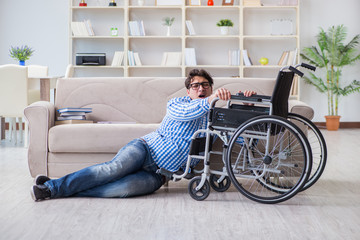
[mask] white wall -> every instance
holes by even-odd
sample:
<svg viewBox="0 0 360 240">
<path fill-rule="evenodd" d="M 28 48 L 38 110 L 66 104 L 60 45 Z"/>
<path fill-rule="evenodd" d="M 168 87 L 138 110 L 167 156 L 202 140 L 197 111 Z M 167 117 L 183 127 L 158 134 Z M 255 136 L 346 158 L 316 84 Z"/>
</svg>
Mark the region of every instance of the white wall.
<svg viewBox="0 0 360 240">
<path fill-rule="evenodd" d="M 360 34 L 360 17 L 359 13 L 360 9 L 360 0 L 344 0 L 340 1 L 336 0 L 300 0 L 301 12 L 301 27 L 300 31 L 301 39 L 301 48 L 316 45 L 316 41 L 315 37 L 319 31 L 319 27 L 321 27 L 325 30 L 334 25 L 344 24 L 348 30 L 348 41 L 357 34 Z M 312 121 L 325 121 L 323 116 L 327 115 L 327 98 L 325 94 L 321 94 L 313 87 L 307 84 L 301 83 L 301 100 L 307 103 L 313 107 L 315 111 L 315 117 Z M 360 93 L 354 93 L 354 94 L 341 98 L 339 106 L 339 115 L 342 116 L 341 121 L 360 121 L 360 108 L 358 104 L 360 101 Z M 356 64 L 356 65 L 344 68 L 343 73 L 343 79 L 349 82 L 355 79 L 360 80 L 360 60 Z"/>
<path fill-rule="evenodd" d="M 8 56 L 8 51 L 11 45 L 18 46 L 27 44 L 36 51 L 27 64 L 40 64 L 49 66 L 50 75 L 63 75 L 69 60 L 68 53 L 68 0 L 0 0 L 0 64 L 17 63 Z M 299 0 L 301 8 L 301 47 L 307 47 L 315 44 L 315 37 L 320 27 L 326 29 L 333 25 L 344 24 L 348 29 L 349 36 L 353 36 L 360 33 L 360 0 Z M 315 110 L 315 116 L 314 121 L 324 121 L 323 116 L 327 114 L 327 107 L 326 96 L 319 93 L 312 87 L 301 83 L 301 100 L 312 106 Z M 360 94 L 356 93 L 341 99 L 339 110 L 339 114 L 342 115 L 342 121 L 360 121 L 360 109 L 357 104 L 360 102 Z M 344 69 L 343 78 L 349 81 L 355 79 L 360 80 L 360 61 L 356 65 Z"/>
<path fill-rule="evenodd" d="M 26 63 L 27 65 L 32 64 L 46 65 L 49 66 L 49 75 L 54 76 L 60 76 L 65 74 L 66 67 L 68 63 L 68 21 L 69 17 L 68 10 L 68 0 L 0 0 L 0 64 L 10 64 L 8 63 L 19 64 L 9 56 L 9 50 L 10 46 L 18 46 L 27 45 L 33 48 L 35 51 L 33 55 Z"/>
</svg>

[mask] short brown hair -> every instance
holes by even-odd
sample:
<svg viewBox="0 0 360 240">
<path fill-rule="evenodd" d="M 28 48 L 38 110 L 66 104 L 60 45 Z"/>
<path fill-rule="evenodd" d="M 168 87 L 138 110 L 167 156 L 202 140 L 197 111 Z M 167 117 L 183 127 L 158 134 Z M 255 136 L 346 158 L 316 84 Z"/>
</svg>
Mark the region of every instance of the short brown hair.
<svg viewBox="0 0 360 240">
<path fill-rule="evenodd" d="M 190 87 L 190 86 L 192 79 L 196 76 L 203 77 L 208 80 L 209 83 L 212 88 L 213 82 L 213 80 L 209 73 L 207 72 L 203 69 L 194 69 L 189 72 L 188 76 L 185 81 L 185 86 L 188 90 Z"/>
</svg>

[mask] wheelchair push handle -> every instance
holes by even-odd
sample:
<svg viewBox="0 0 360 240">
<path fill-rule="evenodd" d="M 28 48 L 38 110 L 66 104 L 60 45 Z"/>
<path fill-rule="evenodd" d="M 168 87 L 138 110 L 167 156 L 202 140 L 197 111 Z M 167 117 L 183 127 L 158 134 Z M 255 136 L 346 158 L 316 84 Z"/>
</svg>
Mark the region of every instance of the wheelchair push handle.
<svg viewBox="0 0 360 240">
<path fill-rule="evenodd" d="M 301 63 L 301 66 L 310 70 L 315 71 L 316 69 L 316 67 L 305 63 Z"/>
<path fill-rule="evenodd" d="M 289 66 L 289 70 L 298 75 L 301 77 L 303 77 L 304 73 L 300 71 L 294 67 L 293 66 Z"/>
<path fill-rule="evenodd" d="M 296 67 L 296 69 L 301 66 L 302 67 L 306 68 L 310 70 L 315 71 L 316 69 L 316 67 L 306 63 L 301 63 L 294 66 L 295 69 Z"/>
</svg>

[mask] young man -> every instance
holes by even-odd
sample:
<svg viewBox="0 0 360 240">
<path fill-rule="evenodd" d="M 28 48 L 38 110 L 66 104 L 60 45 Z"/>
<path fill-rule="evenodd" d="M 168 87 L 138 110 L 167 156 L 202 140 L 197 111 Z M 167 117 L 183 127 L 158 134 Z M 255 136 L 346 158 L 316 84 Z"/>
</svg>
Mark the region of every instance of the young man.
<svg viewBox="0 0 360 240">
<path fill-rule="evenodd" d="M 132 141 L 122 148 L 112 160 L 108 162 L 92 166 L 67 175 L 61 178 L 52 180 L 45 176 L 37 176 L 35 180 L 36 185 L 31 188 L 31 192 L 32 198 L 36 201 L 52 198 L 75 197 L 96 197 L 113 198 L 117 197 L 122 198 L 143 195 L 152 193 L 160 188 L 164 183 L 164 177 L 156 173 L 157 169 L 164 168 L 169 171 L 174 172 L 186 164 L 188 154 L 192 135 L 199 129 L 206 128 L 208 114 L 211 101 L 217 97 L 223 100 L 229 100 L 231 95 L 227 89 L 222 88 L 216 90 L 213 94 L 213 79 L 206 71 L 202 70 L 194 69 L 189 74 L 185 81 L 185 85 L 187 90 L 187 96 L 178 98 L 174 98 L 169 101 L 167 105 L 167 112 L 158 129 L 154 132 Z M 255 93 L 250 91 L 245 91 L 244 95 L 249 96 Z"/>
</svg>

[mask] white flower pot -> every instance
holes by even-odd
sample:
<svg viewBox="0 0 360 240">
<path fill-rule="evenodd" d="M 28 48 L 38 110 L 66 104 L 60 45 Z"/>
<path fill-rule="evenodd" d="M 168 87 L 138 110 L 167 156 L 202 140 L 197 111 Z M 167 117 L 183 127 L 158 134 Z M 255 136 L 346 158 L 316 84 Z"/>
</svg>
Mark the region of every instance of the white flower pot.
<svg viewBox="0 0 360 240">
<path fill-rule="evenodd" d="M 143 6 L 145 1 L 143 0 L 138 0 L 138 6 Z"/>
<path fill-rule="evenodd" d="M 220 27 L 221 35 L 228 35 L 229 33 L 229 27 L 227 26 L 222 26 Z"/>
</svg>

